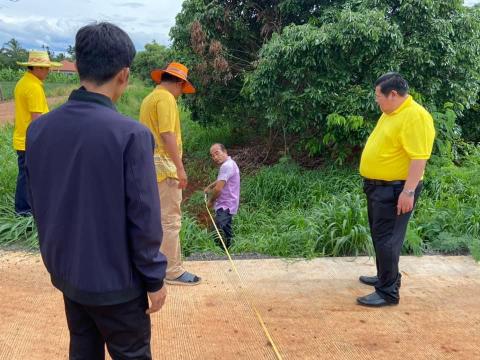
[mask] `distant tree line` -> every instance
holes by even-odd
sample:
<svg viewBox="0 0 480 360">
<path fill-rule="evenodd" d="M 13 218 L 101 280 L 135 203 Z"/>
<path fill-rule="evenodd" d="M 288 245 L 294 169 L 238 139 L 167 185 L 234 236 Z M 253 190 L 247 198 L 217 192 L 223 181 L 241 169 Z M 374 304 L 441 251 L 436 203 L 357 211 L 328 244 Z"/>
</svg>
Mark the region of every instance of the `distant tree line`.
<svg viewBox="0 0 480 360">
<path fill-rule="evenodd" d="M 13 69 L 17 69 L 21 67 L 17 65 L 17 62 L 23 62 L 27 61 L 28 57 L 28 50 L 22 47 L 19 41 L 13 38 L 6 42 L 0 49 L 0 69 L 8 68 Z M 74 47 L 69 45 L 65 53 L 59 52 L 55 53 L 48 45 L 42 45 L 41 49 L 47 51 L 51 60 L 54 61 L 70 60 L 70 61 L 74 60 Z"/>
</svg>

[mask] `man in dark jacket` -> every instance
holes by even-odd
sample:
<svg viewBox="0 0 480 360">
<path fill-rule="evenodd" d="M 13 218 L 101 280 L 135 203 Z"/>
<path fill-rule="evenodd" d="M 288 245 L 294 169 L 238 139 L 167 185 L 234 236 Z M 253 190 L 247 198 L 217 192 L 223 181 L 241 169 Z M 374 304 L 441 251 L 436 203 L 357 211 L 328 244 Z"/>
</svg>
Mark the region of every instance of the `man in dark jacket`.
<svg viewBox="0 0 480 360">
<path fill-rule="evenodd" d="M 104 344 L 113 359 L 151 359 L 150 342 L 151 328 L 149 314 L 159 310 L 165 302 L 166 290 L 163 284 L 167 262 L 165 257 L 159 250 L 162 238 L 159 201 L 153 157 L 154 142 L 150 131 L 141 124 L 118 113 L 113 105 L 119 98 L 128 84 L 129 68 L 135 55 L 133 43 L 124 31 L 108 22 L 84 26 L 77 32 L 75 47 L 77 67 L 82 87 L 72 92 L 66 104 L 33 122 L 27 131 L 26 168 L 28 185 L 33 213 L 38 229 L 41 254 L 54 286 L 63 292 L 67 321 L 70 332 L 70 359 L 105 359 Z M 152 301 L 149 309 L 148 298 Z"/>
</svg>

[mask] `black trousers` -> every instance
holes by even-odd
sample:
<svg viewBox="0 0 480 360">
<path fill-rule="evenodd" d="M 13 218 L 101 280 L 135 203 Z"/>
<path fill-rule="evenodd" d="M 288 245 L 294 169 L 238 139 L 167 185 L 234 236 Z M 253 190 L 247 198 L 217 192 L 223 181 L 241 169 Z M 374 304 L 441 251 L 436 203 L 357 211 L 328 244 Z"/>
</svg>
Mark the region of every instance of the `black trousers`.
<svg viewBox="0 0 480 360">
<path fill-rule="evenodd" d="M 398 198 L 403 189 L 403 184 L 393 185 L 376 185 L 364 183 L 364 191 L 367 198 L 368 216 L 371 233 L 376 256 L 377 275 L 379 279 L 375 287 L 378 294 L 388 301 L 394 303 L 398 303 L 400 298 L 399 290 L 399 286 L 401 275 L 399 271 L 399 260 L 411 212 L 397 216 L 397 206 Z M 415 204 L 421 192 L 422 184 L 420 183 L 415 191 L 414 204 Z"/>
<path fill-rule="evenodd" d="M 229 209 L 219 208 L 221 209 L 216 210 L 215 215 L 215 221 L 218 227 L 221 232 L 226 244 L 227 248 L 230 247 L 233 236 L 232 225 L 232 219 L 233 217 Z M 218 239 L 219 244 L 221 244 L 220 240 Z"/>
<path fill-rule="evenodd" d="M 15 212 L 19 215 L 31 215 L 31 209 L 28 198 L 27 185 L 25 166 L 25 151 L 17 151 L 18 169 L 17 181 L 15 195 Z"/>
<path fill-rule="evenodd" d="M 112 360 L 139 359 L 143 360 L 152 359 L 150 347 L 151 328 L 150 317 L 144 312 L 148 307 L 147 295 L 146 294 L 126 303 L 107 306 L 88 306 L 77 303 L 64 296 L 65 310 L 70 336 L 69 360 L 105 360 L 105 343 Z"/>
</svg>

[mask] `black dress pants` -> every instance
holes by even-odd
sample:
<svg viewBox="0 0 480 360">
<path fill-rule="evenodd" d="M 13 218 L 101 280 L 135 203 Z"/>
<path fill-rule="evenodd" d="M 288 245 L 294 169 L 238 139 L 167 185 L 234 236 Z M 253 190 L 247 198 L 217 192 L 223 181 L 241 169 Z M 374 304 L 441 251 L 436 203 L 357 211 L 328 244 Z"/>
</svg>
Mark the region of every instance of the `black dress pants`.
<svg viewBox="0 0 480 360">
<path fill-rule="evenodd" d="M 223 233 L 223 237 L 225 241 L 225 245 L 229 248 L 231 244 L 231 241 L 233 237 L 232 224 L 232 219 L 233 217 L 229 209 L 219 208 L 221 209 L 216 210 L 215 215 L 215 221 L 219 230 Z M 219 238 L 217 242 L 221 245 Z"/>
<path fill-rule="evenodd" d="M 31 207 L 29 201 L 27 187 L 27 180 L 25 166 L 25 151 L 17 151 L 18 169 L 17 181 L 16 185 L 15 196 L 15 212 L 19 215 L 24 216 L 31 215 Z"/>
<path fill-rule="evenodd" d="M 400 298 L 399 291 L 399 286 L 401 275 L 399 271 L 399 260 L 411 212 L 397 216 L 397 205 L 399 196 L 403 189 L 403 184 L 391 185 L 376 185 L 365 182 L 364 189 L 367 198 L 368 216 L 371 233 L 376 256 L 377 275 L 379 279 L 375 287 L 377 293 L 387 301 L 393 303 L 398 303 Z M 414 204 L 415 204 L 421 192 L 422 184 L 420 183 L 415 191 Z"/>
<path fill-rule="evenodd" d="M 152 359 L 150 347 L 151 328 L 150 317 L 144 312 L 148 307 L 147 293 L 131 301 L 121 304 L 105 306 L 86 306 L 73 301 L 64 296 L 65 310 L 70 336 L 69 360 L 105 360 L 105 343 L 112 360 L 119 360 L 135 359 L 142 360 Z"/>
</svg>

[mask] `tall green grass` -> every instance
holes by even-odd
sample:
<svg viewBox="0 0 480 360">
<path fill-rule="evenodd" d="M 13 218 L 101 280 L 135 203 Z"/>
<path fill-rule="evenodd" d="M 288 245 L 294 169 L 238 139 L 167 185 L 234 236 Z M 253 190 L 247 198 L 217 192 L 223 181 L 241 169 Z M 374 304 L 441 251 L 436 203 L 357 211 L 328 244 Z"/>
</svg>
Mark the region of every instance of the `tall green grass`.
<svg viewBox="0 0 480 360">
<path fill-rule="evenodd" d="M 180 112 L 182 127 L 183 148 L 185 156 L 191 159 L 193 158 L 198 159 L 205 160 L 209 159 L 209 150 L 211 145 L 215 143 L 222 143 L 228 147 L 233 144 L 239 143 L 242 139 L 235 135 L 233 128 L 229 123 L 222 123 L 205 126 L 191 119 L 191 113 L 184 107 L 180 105 Z"/>
<path fill-rule="evenodd" d="M 46 97 L 50 97 L 65 96 L 69 94 L 73 90 L 79 87 L 79 83 L 64 83 L 48 82 L 44 82 L 44 89 Z M 9 100 L 14 100 L 14 89 L 17 82 L 4 82 L 0 81 L 0 87 L 2 94 L 2 99 L 0 99 L 4 101 Z"/>
<path fill-rule="evenodd" d="M 257 252 L 280 256 L 300 256 L 304 257 L 373 254 L 366 216 L 366 202 L 360 191 L 360 178 L 350 169 L 304 170 L 294 164 L 286 162 L 263 170 L 255 175 L 244 180 L 242 184 L 242 202 L 241 209 L 235 220 L 235 229 L 237 234 L 232 251 Z"/>
<path fill-rule="evenodd" d="M 141 81 L 135 79 L 131 79 L 130 83 L 126 91 L 122 95 L 116 105 L 117 110 L 121 113 L 130 117 L 134 119 L 138 119 L 139 115 L 140 105 L 143 100 L 148 94 L 152 89 L 146 88 Z"/>
<path fill-rule="evenodd" d="M 15 213 L 13 205 L 13 197 L 7 196 L 0 201 L 0 245 L 13 245 L 25 248 L 30 250 L 34 249 L 38 249 L 38 236 L 33 218 L 34 217 L 20 217 Z"/>
<path fill-rule="evenodd" d="M 5 245 L 10 245 L 14 244 L 31 249 L 36 249 L 38 246 L 38 241 L 34 223 L 32 217 L 18 217 L 14 211 L 14 203 L 13 199 L 16 183 L 17 169 L 17 157 L 12 146 L 12 139 L 13 127 L 10 125 L 6 125 L 0 128 L 0 222 L 0 244 Z"/>
<path fill-rule="evenodd" d="M 253 176 L 248 176 L 242 180 L 241 207 L 234 221 L 235 239 L 232 248 L 232 252 L 254 252 L 285 257 L 294 256 L 308 257 L 374 254 L 367 217 L 365 196 L 362 191 L 362 181 L 355 169 L 343 168 L 334 168 L 318 170 L 305 170 L 292 163 L 284 162 L 271 167 L 264 168 Z M 418 255 L 427 253 L 462 254 L 470 253 L 480 261 L 480 185 L 479 166 L 471 164 L 465 168 L 450 165 L 446 167 L 430 167 L 425 178 L 425 187 L 409 226 L 402 253 Z M 201 210 L 203 205 L 200 191 L 191 197 L 186 208 L 193 212 Z"/>
<path fill-rule="evenodd" d="M 423 244 L 428 251 L 455 254 L 470 252 L 476 258 L 480 260 L 480 166 L 476 162 L 475 155 L 468 161 L 469 167 L 460 167 L 453 165 L 438 167 L 429 167 L 427 171 L 424 192 L 415 217 L 412 220 L 411 229 L 423 240 Z"/>
<path fill-rule="evenodd" d="M 14 195 L 18 170 L 17 165 L 17 158 L 12 146 L 13 125 L 6 125 L 0 128 L 0 216 L 0 244 L 5 245 L 11 245 L 13 244 L 32 249 L 38 248 L 38 237 L 33 219 L 30 217 L 20 217 L 15 214 L 14 209 Z M 133 117 L 138 117 L 137 110 L 144 95 L 149 92 L 145 88 L 134 81 L 128 88 L 118 105 L 119 111 L 124 113 Z M 77 85 L 68 85 L 72 88 L 68 91 L 72 91 Z"/>
<path fill-rule="evenodd" d="M 17 174 L 17 158 L 12 144 L 13 126 L 9 125 L 5 125 L 4 127 L 0 127 L 0 203 L 7 201 L 7 197 L 13 194 L 15 189 L 15 182 Z"/>
<path fill-rule="evenodd" d="M 182 219 L 182 225 L 180 235 L 181 238 L 182 252 L 184 256 L 190 256 L 191 254 L 204 252 L 221 254 L 220 248 L 214 243 L 214 235 L 206 229 L 199 226 L 198 222 L 187 213 L 184 213 Z"/>
<path fill-rule="evenodd" d="M 362 191 L 362 181 L 356 168 L 329 167 L 316 170 L 306 170 L 284 157 L 278 164 L 263 168 L 252 174 L 242 174 L 241 204 L 239 213 L 234 219 L 235 238 L 231 250 L 235 253 L 253 252 L 284 257 L 301 257 L 357 255 L 363 254 L 374 255 L 367 218 L 365 197 Z M 480 149 L 471 147 L 461 166 L 457 166 L 448 161 L 432 161 L 427 168 L 424 190 L 411 221 L 402 253 L 419 255 L 426 253 L 464 254 L 469 253 L 480 261 Z M 221 249 L 215 244 L 212 230 L 199 223 L 196 218 L 205 214 L 202 190 L 205 185 L 214 180 L 218 170 L 209 159 L 208 150 L 212 143 L 221 142 L 229 147 L 246 141 L 227 123 L 204 126 L 192 120 L 189 112 L 180 105 L 187 172 L 190 180 L 200 190 L 188 195 L 188 199 L 183 205 L 184 213 L 181 232 L 183 253 L 187 255 L 200 252 L 221 253 Z M 16 156 L 11 146 L 12 126 L 4 126 L 0 131 L 0 244 L 19 244 L 30 248 L 37 246 L 37 236 L 32 219 L 17 217 L 13 212 L 13 196 L 17 171 Z M 137 119 L 141 102 L 151 90 L 134 80 L 117 105 L 118 111 Z"/>
<path fill-rule="evenodd" d="M 46 97 L 54 97 L 65 96 L 69 95 L 72 91 L 80 86 L 78 82 L 78 84 L 68 84 L 50 83 L 46 83 L 44 87 L 45 89 L 45 93 Z"/>
</svg>

